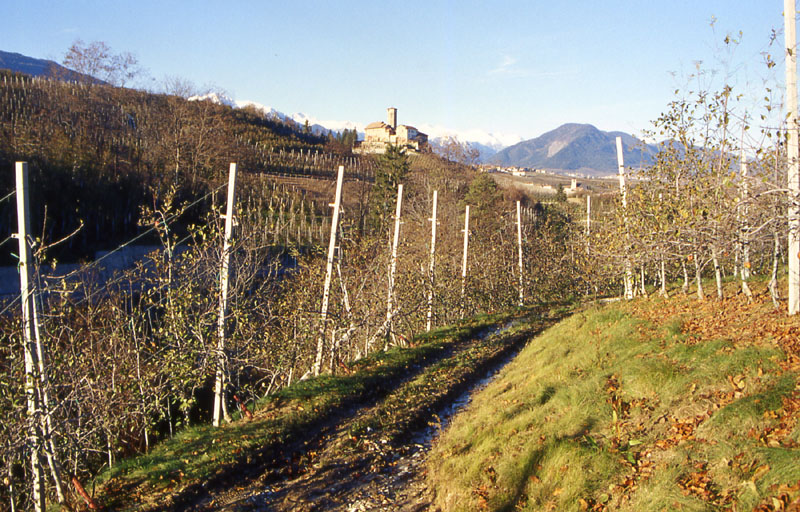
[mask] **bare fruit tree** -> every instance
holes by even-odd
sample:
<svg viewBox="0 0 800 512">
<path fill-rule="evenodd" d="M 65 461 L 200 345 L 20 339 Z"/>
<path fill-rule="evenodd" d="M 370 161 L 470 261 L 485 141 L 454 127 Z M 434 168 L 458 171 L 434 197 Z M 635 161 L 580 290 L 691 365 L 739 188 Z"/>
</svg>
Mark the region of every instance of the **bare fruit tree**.
<svg viewBox="0 0 800 512">
<path fill-rule="evenodd" d="M 78 72 L 108 83 L 115 86 L 123 87 L 142 73 L 138 60 L 131 52 L 113 53 L 110 46 L 106 42 L 100 41 L 94 41 L 88 44 L 80 39 L 76 39 L 67 51 L 62 62 L 64 66 Z"/>
</svg>

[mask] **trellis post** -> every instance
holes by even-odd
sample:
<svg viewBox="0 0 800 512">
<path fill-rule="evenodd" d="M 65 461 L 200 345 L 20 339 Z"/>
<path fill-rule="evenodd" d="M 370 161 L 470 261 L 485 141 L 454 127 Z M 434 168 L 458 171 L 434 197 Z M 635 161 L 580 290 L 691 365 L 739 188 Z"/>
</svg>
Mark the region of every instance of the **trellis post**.
<svg viewBox="0 0 800 512">
<path fill-rule="evenodd" d="M 429 282 L 428 305 L 426 331 L 430 331 L 432 326 L 434 286 L 435 282 L 434 280 L 436 235 L 437 219 L 437 212 L 438 190 L 433 190 L 432 216 L 429 220 L 432 222 L 431 233 L 431 242 L 429 268 Z"/>
<path fill-rule="evenodd" d="M 230 420 L 224 399 L 225 369 L 226 364 L 225 349 L 227 302 L 229 279 L 230 253 L 232 234 L 234 222 L 235 186 L 237 167 L 236 163 L 230 163 L 225 220 L 220 279 L 220 289 L 219 310 L 217 332 L 218 337 L 217 352 L 217 365 L 215 379 L 215 390 L 213 420 L 214 427 L 220 427 L 220 416 L 223 415 L 226 421 Z"/>
<path fill-rule="evenodd" d="M 628 214 L 627 211 L 627 195 L 623 156 L 623 149 L 621 137 L 616 137 L 616 146 L 618 165 L 619 181 L 623 213 L 623 220 L 626 232 L 626 244 L 624 258 L 625 263 L 624 278 L 625 298 L 629 300 L 633 298 L 633 275 L 629 252 Z"/>
<path fill-rule="evenodd" d="M 462 283 L 461 290 L 461 308 L 460 315 L 463 319 L 465 312 L 465 301 L 466 287 L 467 265 L 468 249 L 469 237 L 469 226 L 470 206 L 466 204 L 465 211 L 464 238 L 463 247 L 462 268 L 461 279 Z"/>
<path fill-rule="evenodd" d="M 742 146 L 740 160 L 741 188 L 740 191 L 740 202 L 742 206 L 741 213 L 742 213 L 740 229 L 741 237 L 741 264 L 740 275 L 742 292 L 747 296 L 749 301 L 752 301 L 752 292 L 749 287 L 748 282 L 750 275 L 750 256 L 749 209 L 748 204 L 749 192 L 748 171 L 745 151 L 744 148 L 744 140 L 742 140 Z"/>
<path fill-rule="evenodd" d="M 800 206 L 798 202 L 800 191 L 800 162 L 798 162 L 798 115 L 796 41 L 796 7 L 795 0 L 784 0 L 785 44 L 785 62 L 787 121 L 787 152 L 788 168 L 787 175 L 789 195 L 788 216 L 788 314 L 793 315 L 800 312 Z"/>
<path fill-rule="evenodd" d="M 523 260 L 522 237 L 521 216 L 521 204 L 518 199 L 516 202 L 517 226 L 518 258 L 519 282 L 519 307 L 523 305 Z"/>
<path fill-rule="evenodd" d="M 330 290 L 330 286 L 337 238 L 339 214 L 340 210 L 344 170 L 344 166 L 339 165 L 338 169 L 337 182 L 335 194 L 334 203 L 328 205 L 333 207 L 333 212 L 326 267 L 326 276 L 324 284 L 320 319 L 321 320 L 320 331 L 317 343 L 315 360 L 313 370 L 314 375 L 318 376 L 320 372 L 322 361 L 328 309 Z"/>
<path fill-rule="evenodd" d="M 587 240 L 587 247 L 588 245 L 588 238 L 590 237 L 591 229 L 590 231 L 591 215 L 591 196 L 587 194 L 586 199 L 586 228 L 585 232 Z"/>
<path fill-rule="evenodd" d="M 393 314 L 393 301 L 397 256 L 397 252 L 399 241 L 401 218 L 401 213 L 403 189 L 403 184 L 398 184 L 395 218 L 394 233 L 389 272 L 388 286 L 387 309 L 386 319 L 387 325 L 387 337 L 394 338 L 392 320 Z"/>
<path fill-rule="evenodd" d="M 20 285 L 25 373 L 25 392 L 27 404 L 27 422 L 32 480 L 32 499 L 35 511 L 40 512 L 45 509 L 45 492 L 42 474 L 41 445 L 37 417 L 40 413 L 36 385 L 36 374 L 37 368 L 35 360 L 36 355 L 33 320 L 34 296 L 30 281 L 30 248 L 28 244 L 28 235 L 30 224 L 28 192 L 28 162 L 17 162 L 15 167 L 18 226 L 17 238 L 19 247 L 19 267 Z"/>
</svg>

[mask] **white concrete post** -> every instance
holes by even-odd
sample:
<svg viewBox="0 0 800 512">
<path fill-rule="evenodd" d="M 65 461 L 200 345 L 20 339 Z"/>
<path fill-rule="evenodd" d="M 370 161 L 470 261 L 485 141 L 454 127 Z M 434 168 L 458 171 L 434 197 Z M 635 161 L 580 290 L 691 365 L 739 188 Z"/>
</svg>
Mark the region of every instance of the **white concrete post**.
<svg viewBox="0 0 800 512">
<path fill-rule="evenodd" d="M 586 209 L 587 213 L 586 220 L 586 231 L 585 231 L 587 239 L 590 237 L 591 209 L 591 196 L 587 194 L 586 199 Z"/>
<path fill-rule="evenodd" d="M 393 302 L 395 278 L 397 256 L 397 252 L 399 241 L 401 218 L 401 213 L 403 189 L 403 184 L 398 184 L 395 218 L 394 233 L 388 280 L 387 307 L 386 319 L 387 325 L 387 336 L 394 337 L 393 330 L 392 320 L 393 312 Z"/>
<path fill-rule="evenodd" d="M 466 287 L 467 265 L 469 234 L 469 216 L 470 206 L 466 204 L 465 212 L 464 239 L 463 248 L 462 267 L 461 280 L 462 278 L 461 297 L 461 310 L 460 315 L 463 319 L 465 312 L 465 297 Z"/>
<path fill-rule="evenodd" d="M 333 207 L 333 213 L 327 258 L 326 275 L 324 285 L 321 312 L 321 320 L 320 333 L 318 339 L 314 366 L 313 371 L 314 375 L 318 376 L 321 368 L 323 353 L 329 298 L 331 278 L 336 245 L 336 238 L 338 230 L 338 224 L 341 201 L 344 167 L 340 165 L 338 169 L 337 182 L 334 203 L 328 205 Z"/>
<path fill-rule="evenodd" d="M 35 512 L 42 512 L 45 508 L 45 497 L 44 480 L 42 476 L 41 443 L 38 427 L 39 404 L 36 389 L 36 353 L 33 322 L 34 295 L 30 285 L 30 248 L 27 240 L 30 224 L 28 195 L 28 166 L 26 162 L 17 162 L 15 166 L 18 226 L 17 238 L 19 247 L 19 267 L 22 313 L 23 342 L 25 367 L 25 392 L 27 403 L 27 424 L 32 476 L 32 499 Z"/>
<path fill-rule="evenodd" d="M 229 279 L 230 253 L 232 234 L 234 223 L 234 209 L 235 201 L 236 163 L 230 163 L 225 222 L 220 279 L 220 289 L 219 310 L 217 332 L 218 337 L 217 352 L 217 365 L 215 379 L 215 390 L 213 420 L 213 427 L 220 427 L 220 417 L 223 416 L 229 421 L 227 410 L 224 400 L 224 387 L 226 362 L 225 349 L 227 302 Z"/>
<path fill-rule="evenodd" d="M 426 331 L 430 331 L 432 326 L 434 286 L 435 282 L 434 280 L 436 235 L 437 219 L 437 213 L 438 191 L 434 190 L 433 193 L 432 216 L 429 220 L 432 222 L 431 233 L 431 242 L 429 268 L 429 282 L 428 305 Z"/>
<path fill-rule="evenodd" d="M 793 315 L 800 312 L 800 207 L 798 203 L 800 191 L 800 164 L 798 160 L 798 117 L 796 39 L 796 25 L 795 21 L 796 9 L 795 0 L 784 0 L 785 44 L 786 51 L 785 62 L 787 121 L 787 133 L 788 137 L 787 146 L 789 203 L 788 210 L 788 314 Z"/>
<path fill-rule="evenodd" d="M 524 296 L 523 291 L 523 259 L 522 238 L 521 215 L 521 204 L 519 200 L 516 201 L 517 225 L 518 258 L 519 282 L 519 306 L 523 306 L 523 300 Z"/>
<path fill-rule="evenodd" d="M 633 277 L 632 266 L 628 252 L 628 232 L 627 193 L 625 180 L 625 176 L 623 154 L 623 147 L 621 137 L 616 137 L 616 146 L 618 165 L 619 182 L 623 212 L 623 220 L 626 232 L 626 242 L 624 258 L 625 260 L 624 278 L 625 298 L 629 300 L 633 298 Z"/>
</svg>

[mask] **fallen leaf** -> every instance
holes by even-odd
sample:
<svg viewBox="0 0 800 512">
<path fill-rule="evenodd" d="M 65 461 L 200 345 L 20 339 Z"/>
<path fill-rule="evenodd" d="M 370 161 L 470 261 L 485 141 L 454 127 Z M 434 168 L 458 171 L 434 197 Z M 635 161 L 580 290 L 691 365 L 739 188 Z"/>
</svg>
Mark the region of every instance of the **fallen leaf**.
<svg viewBox="0 0 800 512">
<path fill-rule="evenodd" d="M 770 470 L 770 466 L 767 464 L 763 464 L 765 465 L 760 466 L 756 469 L 754 474 L 753 477 L 753 481 L 756 481 L 763 476 Z"/>
</svg>

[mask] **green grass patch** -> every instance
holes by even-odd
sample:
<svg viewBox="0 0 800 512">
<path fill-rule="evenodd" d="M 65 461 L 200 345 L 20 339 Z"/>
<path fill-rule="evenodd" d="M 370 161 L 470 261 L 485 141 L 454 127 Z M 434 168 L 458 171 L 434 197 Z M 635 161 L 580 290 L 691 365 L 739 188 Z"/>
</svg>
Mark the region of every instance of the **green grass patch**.
<svg viewBox="0 0 800 512">
<path fill-rule="evenodd" d="M 781 484 L 792 484 L 800 480 L 799 450 L 789 442 L 767 447 L 757 434 L 776 425 L 775 413 L 795 390 L 798 373 L 781 371 L 778 362 L 786 356 L 776 345 L 740 343 L 735 339 L 713 339 L 691 342 L 684 330 L 687 314 L 654 325 L 633 315 L 629 303 L 589 308 L 566 319 L 533 340 L 490 386 L 474 397 L 470 408 L 455 419 L 430 454 L 429 478 L 438 506 L 447 511 L 498 510 L 585 510 L 592 507 L 623 510 L 682 510 L 751 509 Z"/>
</svg>

